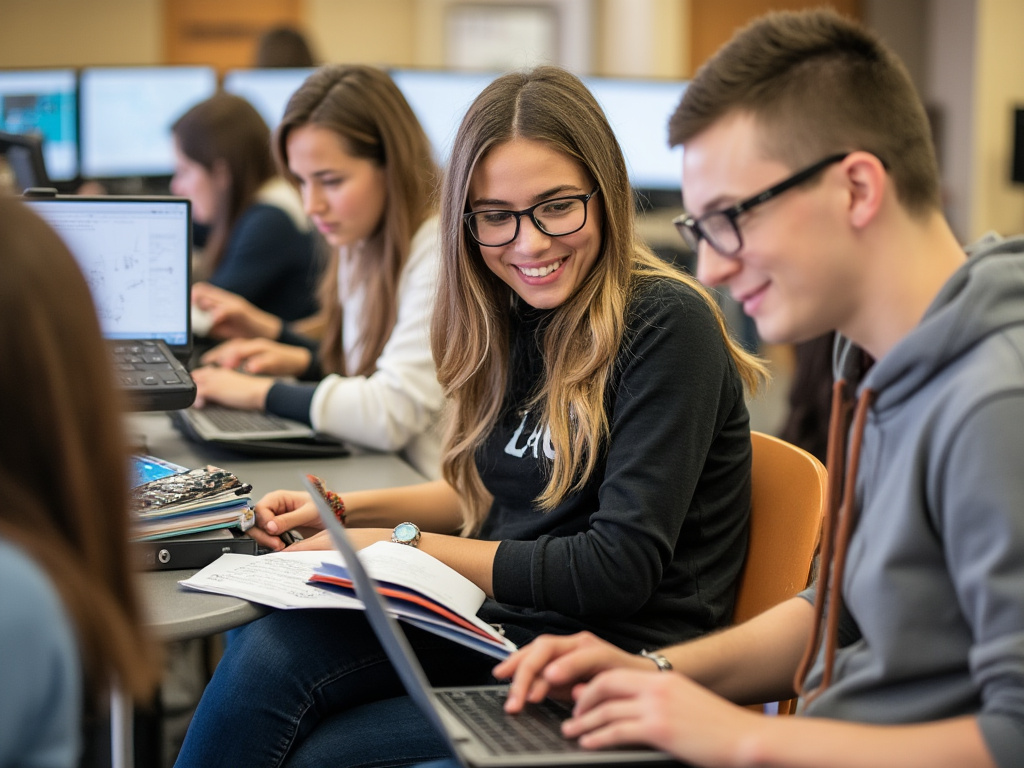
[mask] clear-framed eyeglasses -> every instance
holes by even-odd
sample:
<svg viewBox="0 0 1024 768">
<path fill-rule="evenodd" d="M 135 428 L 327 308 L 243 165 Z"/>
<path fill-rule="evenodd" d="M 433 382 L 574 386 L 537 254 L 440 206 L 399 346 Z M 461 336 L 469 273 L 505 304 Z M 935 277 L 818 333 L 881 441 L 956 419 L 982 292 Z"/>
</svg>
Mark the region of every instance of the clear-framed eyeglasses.
<svg viewBox="0 0 1024 768">
<path fill-rule="evenodd" d="M 520 211 L 502 210 L 482 210 L 465 213 L 463 217 L 470 235 L 479 245 L 487 247 L 500 247 L 513 242 L 518 236 L 522 216 L 528 216 L 539 231 L 553 238 L 572 234 L 582 229 L 587 221 L 588 201 L 600 191 L 596 187 L 588 194 L 564 196 L 545 200 Z"/>
<path fill-rule="evenodd" d="M 735 255 L 743 248 L 743 242 L 737 220 L 740 215 L 753 208 L 808 180 L 829 166 L 845 159 L 851 153 L 842 153 L 829 156 L 798 172 L 780 182 L 757 194 L 725 209 L 709 212 L 698 218 L 684 213 L 673 220 L 674 225 L 690 249 L 696 252 L 701 239 L 705 240 L 719 254 L 727 257 Z"/>
</svg>

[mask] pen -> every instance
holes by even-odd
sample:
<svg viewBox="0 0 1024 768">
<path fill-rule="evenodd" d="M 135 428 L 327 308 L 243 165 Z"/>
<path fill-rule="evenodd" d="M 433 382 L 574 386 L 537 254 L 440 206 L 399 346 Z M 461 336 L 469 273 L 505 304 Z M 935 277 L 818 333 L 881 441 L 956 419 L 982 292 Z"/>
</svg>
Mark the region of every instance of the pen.
<svg viewBox="0 0 1024 768">
<path fill-rule="evenodd" d="M 279 534 L 279 537 L 283 543 L 287 546 L 294 544 L 298 540 L 291 531 L 284 531 Z"/>
</svg>

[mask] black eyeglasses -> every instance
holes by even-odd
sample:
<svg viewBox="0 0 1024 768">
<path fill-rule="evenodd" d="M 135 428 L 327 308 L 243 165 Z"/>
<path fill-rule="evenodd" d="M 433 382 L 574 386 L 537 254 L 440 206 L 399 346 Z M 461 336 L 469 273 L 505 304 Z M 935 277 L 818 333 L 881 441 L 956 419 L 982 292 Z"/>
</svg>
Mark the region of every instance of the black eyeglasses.
<svg viewBox="0 0 1024 768">
<path fill-rule="evenodd" d="M 566 196 L 545 200 L 521 211 L 499 210 L 484 210 L 465 213 L 463 217 L 472 238 L 481 246 L 496 247 L 507 245 L 517 238 L 522 217 L 528 215 L 539 231 L 551 237 L 558 237 L 575 233 L 585 226 L 587 219 L 587 202 L 600 191 L 598 187 L 587 194 Z"/>
<path fill-rule="evenodd" d="M 736 218 L 745 212 L 808 180 L 827 167 L 846 158 L 851 153 L 843 153 L 830 156 L 800 171 L 771 187 L 726 209 L 709 212 L 697 219 L 688 214 L 683 214 L 673 220 L 674 225 L 689 247 L 696 252 L 701 239 L 706 240 L 710 246 L 722 256 L 732 256 L 742 249 L 743 242 Z"/>
</svg>

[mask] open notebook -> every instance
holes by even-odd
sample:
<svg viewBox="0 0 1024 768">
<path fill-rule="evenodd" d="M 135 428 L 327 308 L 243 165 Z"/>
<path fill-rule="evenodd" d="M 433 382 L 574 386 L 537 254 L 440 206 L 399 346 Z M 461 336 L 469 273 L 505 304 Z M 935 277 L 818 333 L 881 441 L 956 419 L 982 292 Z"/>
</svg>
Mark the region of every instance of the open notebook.
<svg viewBox="0 0 1024 768">
<path fill-rule="evenodd" d="M 191 352 L 190 314 L 191 210 L 189 199 L 175 197 L 63 196 L 50 191 L 34 190 L 26 193 L 25 202 L 47 221 L 64 241 L 79 264 L 90 287 L 103 332 L 114 356 L 117 380 L 129 396 L 130 405 L 137 410 L 173 410 L 187 407 L 195 400 L 196 388 L 183 363 Z"/>
<path fill-rule="evenodd" d="M 569 714 L 568 707 L 552 700 L 530 706 L 519 715 L 509 715 L 502 709 L 506 685 L 433 688 L 398 623 L 388 611 L 372 580 L 360 562 L 347 535 L 325 499 L 309 479 L 303 480 L 315 503 L 319 515 L 335 546 L 343 557 L 357 597 L 363 602 L 368 620 L 410 696 L 439 733 L 444 735 L 454 755 L 463 766 L 534 766 L 662 764 L 683 767 L 666 753 L 645 749 L 591 751 L 580 748 L 577 743 L 561 737 L 560 724 Z"/>
</svg>

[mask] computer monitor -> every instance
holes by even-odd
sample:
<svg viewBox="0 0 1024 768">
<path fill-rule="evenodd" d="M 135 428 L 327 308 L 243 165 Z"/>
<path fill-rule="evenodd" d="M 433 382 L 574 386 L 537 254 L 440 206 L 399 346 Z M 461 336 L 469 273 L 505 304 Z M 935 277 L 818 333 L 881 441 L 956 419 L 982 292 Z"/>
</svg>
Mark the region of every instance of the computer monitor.
<svg viewBox="0 0 1024 768">
<path fill-rule="evenodd" d="M 668 121 L 678 105 L 686 88 L 686 82 L 674 80 L 586 77 L 582 79 L 604 110 L 624 153 L 632 186 L 641 194 L 653 200 L 672 200 L 678 205 L 682 164 L 682 147 L 668 147 Z"/>
<path fill-rule="evenodd" d="M 395 69 L 390 72 L 393 79 L 403 93 L 424 129 L 434 149 L 436 160 L 443 166 L 447 162 L 457 130 L 469 106 L 479 93 L 496 77 L 496 73 L 477 73 L 435 70 Z"/>
<path fill-rule="evenodd" d="M 51 179 L 61 181 L 74 180 L 79 174 L 77 95 L 77 77 L 74 69 L 47 69 L 43 70 L 0 70 L 0 131 L 15 134 L 29 134 L 41 137 L 47 170 Z"/>
<path fill-rule="evenodd" d="M 83 177 L 101 179 L 131 177 L 170 176 L 173 172 L 174 159 L 171 126 L 189 107 L 215 94 L 217 87 L 216 70 L 206 66 L 154 66 L 121 68 L 95 67 L 84 68 L 80 75 L 81 142 L 81 167 Z"/>
<path fill-rule="evenodd" d="M 316 68 L 282 68 L 278 69 L 236 69 L 226 72 L 223 79 L 223 90 L 244 98 L 251 103 L 264 118 L 271 130 L 275 129 L 283 116 L 285 108 L 292 95 Z"/>
</svg>

